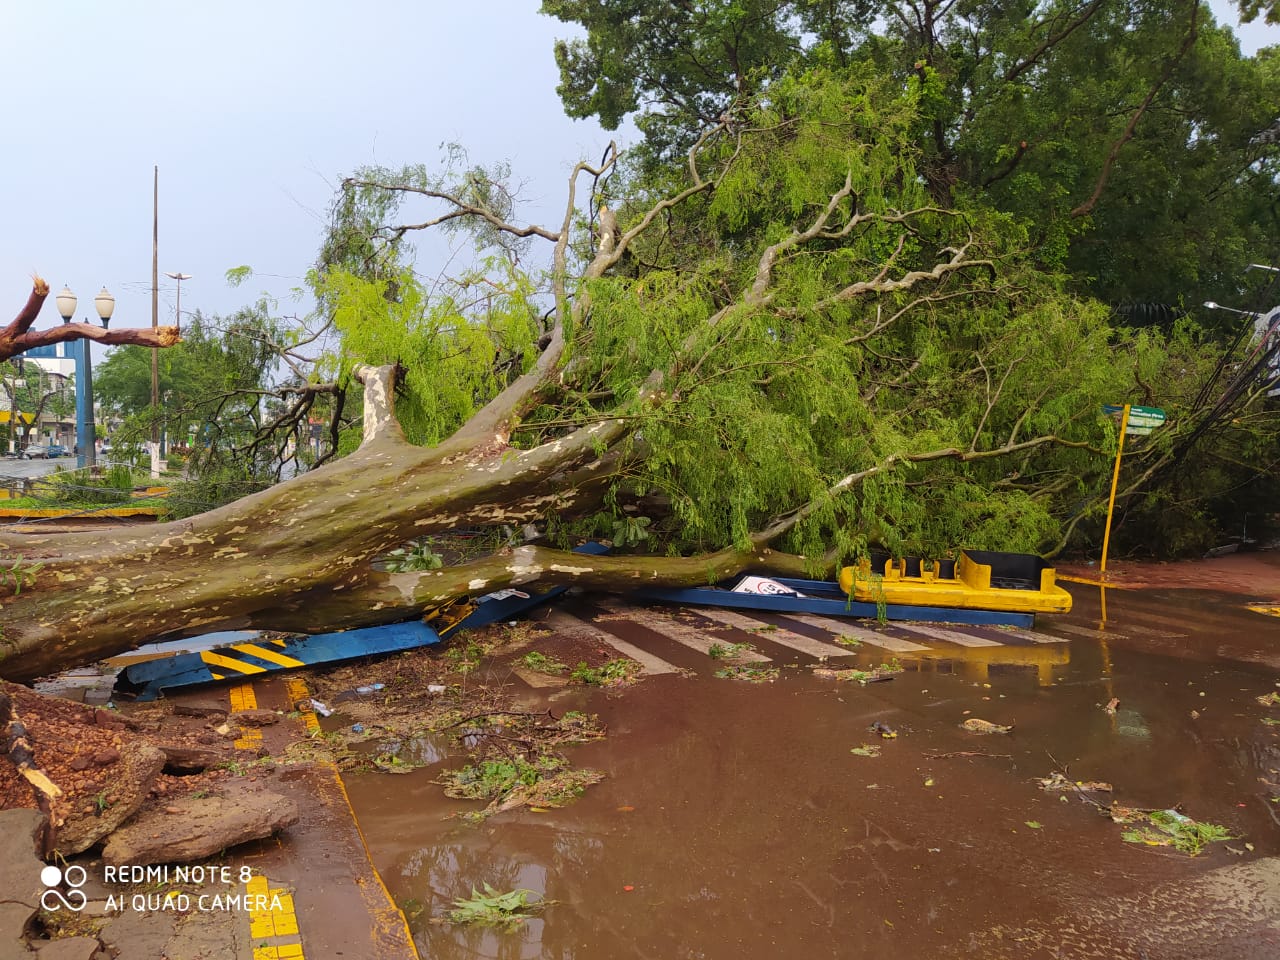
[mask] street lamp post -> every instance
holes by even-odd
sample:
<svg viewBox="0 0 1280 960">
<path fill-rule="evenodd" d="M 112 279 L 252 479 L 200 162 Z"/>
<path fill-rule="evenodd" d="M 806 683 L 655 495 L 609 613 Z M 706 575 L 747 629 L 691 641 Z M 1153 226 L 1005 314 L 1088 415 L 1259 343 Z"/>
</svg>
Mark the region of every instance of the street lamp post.
<svg viewBox="0 0 1280 960">
<path fill-rule="evenodd" d="M 77 466 L 82 468 L 95 466 L 96 439 L 94 423 L 90 342 L 87 338 L 80 338 L 76 358 L 76 384 L 77 456 Z M 104 286 L 94 300 L 103 329 L 107 328 L 114 310 L 115 300 Z M 65 285 L 63 290 L 55 299 L 58 311 L 64 323 L 69 323 L 74 314 L 78 299 Z"/>
<path fill-rule="evenodd" d="M 181 283 L 185 280 L 191 279 L 192 275 L 187 274 L 180 272 L 167 272 L 166 276 L 177 281 L 177 293 L 175 311 L 175 326 L 181 328 L 181 313 L 180 309 L 181 297 Z"/>
</svg>

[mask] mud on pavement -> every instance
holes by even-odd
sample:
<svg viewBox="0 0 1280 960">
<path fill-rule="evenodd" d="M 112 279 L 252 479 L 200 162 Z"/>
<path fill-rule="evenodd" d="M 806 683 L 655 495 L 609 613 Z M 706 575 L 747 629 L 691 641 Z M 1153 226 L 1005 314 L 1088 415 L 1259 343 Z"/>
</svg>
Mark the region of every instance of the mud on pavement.
<svg viewBox="0 0 1280 960">
<path fill-rule="evenodd" d="M 157 708 L 123 707 L 120 730 L 91 716 L 92 725 L 121 740 L 214 753 L 219 762 L 156 775 L 143 806 L 162 817 L 194 796 L 261 790 L 296 802 L 297 822 L 202 862 L 243 867 L 290 901 L 291 912 L 206 916 L 151 913 L 98 917 L 81 929 L 36 916 L 27 939 L 86 934 L 118 956 L 172 955 L 213 938 L 224 956 L 469 956 L 475 953 L 565 957 L 896 956 L 1264 957 L 1278 954 L 1275 862 L 1280 850 L 1280 680 L 1274 660 L 1280 620 L 1248 611 L 1245 597 L 1200 591 L 1110 591 L 1105 623 L 1092 587 L 1076 585 L 1076 612 L 1025 631 L 916 624 L 837 623 L 814 617 L 641 607 L 608 598 L 580 599 L 545 612 L 537 622 L 459 638 L 446 647 L 253 686 L 253 705 L 243 690 L 203 691 Z M 50 754 L 83 813 L 105 786 L 108 763 L 71 772 Z M 164 953 L 119 952 L 146 922 Z M 99 872 L 104 864 L 96 845 L 75 861 Z M 457 910 L 493 913 L 489 923 L 461 922 Z"/>
</svg>

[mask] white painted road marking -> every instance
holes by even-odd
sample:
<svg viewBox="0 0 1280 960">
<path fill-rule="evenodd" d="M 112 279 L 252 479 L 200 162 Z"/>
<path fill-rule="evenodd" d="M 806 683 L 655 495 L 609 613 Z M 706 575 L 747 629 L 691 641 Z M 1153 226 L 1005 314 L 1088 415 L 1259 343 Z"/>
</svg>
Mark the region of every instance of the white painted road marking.
<svg viewBox="0 0 1280 960">
<path fill-rule="evenodd" d="M 1069 642 L 1066 638 L 1054 636 L 1037 632 L 1002 628 L 996 628 L 1002 635 L 1007 635 L 1039 644 L 1050 643 L 1060 643 Z"/>
<path fill-rule="evenodd" d="M 723 637 L 711 636 L 665 613 L 641 607 L 630 607 L 614 602 L 606 602 L 598 604 L 612 613 L 620 614 L 630 621 L 654 631 L 704 655 L 709 655 L 712 646 L 726 647 Z M 756 651 L 743 650 L 724 660 L 736 662 L 770 662 L 771 658 Z"/>
<path fill-rule="evenodd" d="M 820 616 L 788 612 L 786 616 L 804 624 L 831 631 L 835 636 L 847 636 L 868 644 L 897 653 L 909 653 L 927 651 L 929 647 L 900 638 L 890 636 L 842 621 Z M 846 653 L 852 652 L 849 648 L 845 648 Z"/>
<path fill-rule="evenodd" d="M 1054 624 L 1058 629 L 1071 634 L 1092 639 L 1127 639 L 1127 635 L 1116 631 L 1095 629 L 1064 623 Z"/>
<path fill-rule="evenodd" d="M 926 626 L 913 622 L 908 625 L 904 625 L 904 629 L 940 640 L 949 641 L 967 647 L 983 647 L 1002 646 L 1001 642 L 956 631 Z"/>
<path fill-rule="evenodd" d="M 548 617 L 547 624 L 557 631 L 572 636 L 583 637 L 610 645 L 619 652 L 641 664 L 643 673 L 651 675 L 679 673 L 679 668 L 591 624 L 561 610 L 556 610 Z"/>
<path fill-rule="evenodd" d="M 766 639 L 808 655 L 821 658 L 850 656 L 854 653 L 847 648 L 813 639 L 764 622 L 730 611 L 715 608 L 699 607 L 694 610 L 700 615 L 717 622 L 759 635 L 762 639 Z"/>
</svg>

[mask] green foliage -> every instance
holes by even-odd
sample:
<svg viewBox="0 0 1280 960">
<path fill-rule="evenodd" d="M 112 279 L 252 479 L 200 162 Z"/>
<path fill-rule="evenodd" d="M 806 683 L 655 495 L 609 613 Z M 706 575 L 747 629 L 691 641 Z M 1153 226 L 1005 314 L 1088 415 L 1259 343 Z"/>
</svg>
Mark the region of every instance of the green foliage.
<svg viewBox="0 0 1280 960">
<path fill-rule="evenodd" d="M 729 666 L 717 670 L 714 675 L 718 678 L 743 680 L 754 683 L 774 682 L 780 675 L 780 671 L 776 668 L 770 668 L 746 666 Z"/>
<path fill-rule="evenodd" d="M 1217 26 L 1201 4 L 1161 0 L 1092 4 L 1055 2 L 938 4 L 922 13 L 918 4 L 742 0 L 645 0 L 620 6 L 578 0 L 544 0 L 542 11 L 584 31 L 586 38 L 557 41 L 558 91 L 569 116 L 596 116 L 611 130 L 631 114 L 644 136 L 643 165 L 653 178 L 717 118 L 734 117 L 754 94 L 770 98 L 789 80 L 816 69 L 847 73 L 869 69 L 913 93 L 919 102 L 911 139 L 919 145 L 921 179 L 941 206 L 976 198 L 1028 224 L 1042 265 L 1071 272 L 1074 287 L 1114 304 L 1150 303 L 1176 307 L 1236 291 L 1244 264 L 1280 260 L 1269 207 L 1275 193 L 1276 142 L 1263 134 L 1273 126 L 1280 81 L 1273 53 L 1244 58 L 1227 28 Z M 1280 16 L 1273 0 L 1239 0 L 1243 17 Z"/>
<path fill-rule="evenodd" d="M 625 516 L 614 522 L 612 542 L 616 548 L 624 548 L 638 545 L 649 538 L 648 528 L 652 521 L 647 517 Z"/>
<path fill-rule="evenodd" d="M 146 482 L 146 475 L 135 476 L 127 465 L 115 464 L 102 473 L 93 473 L 88 470 L 59 470 L 40 479 L 33 487 L 33 492 L 37 497 L 51 505 L 88 505 L 101 504 L 128 505 L 133 501 L 132 493 L 137 483 Z"/>
<path fill-rule="evenodd" d="M 95 392 L 104 408 L 124 422 L 112 437 L 117 449 L 112 458 L 143 457 L 143 444 L 162 429 L 171 447 L 181 447 L 191 487 L 185 492 L 190 503 L 187 513 L 196 513 L 259 488 L 276 479 L 287 435 L 254 447 L 252 440 L 277 410 L 272 399 L 263 400 L 262 392 L 275 385 L 277 350 L 296 342 L 304 334 L 271 317 L 264 301 L 223 318 L 205 318 L 198 313 L 183 326 L 183 341 L 157 353 L 160 407 L 151 407 L 151 349 L 132 346 L 116 347 L 94 371 Z"/>
<path fill-rule="evenodd" d="M 538 672 L 555 675 L 562 674 L 568 670 L 568 666 L 560 661 L 535 651 L 524 655 L 519 661 L 522 666 Z"/>
<path fill-rule="evenodd" d="M 564 758 L 553 754 L 544 754 L 531 759 L 516 755 L 485 759 L 442 774 L 436 781 L 444 785 L 446 795 L 457 798 L 491 801 L 483 816 L 521 804 L 555 807 L 566 805 L 581 795 L 587 786 L 599 781 L 603 777 L 598 771 L 573 769 Z"/>
<path fill-rule="evenodd" d="M 1280 5 L 1274 0 L 1236 0 L 1240 11 L 1240 18 L 1243 23 L 1249 23 L 1255 21 L 1259 16 L 1263 16 L 1266 23 L 1271 24 L 1280 23 Z"/>
<path fill-rule="evenodd" d="M 51 414 L 59 419 L 70 419 L 74 410 L 74 377 L 63 377 L 46 372 L 37 363 L 14 357 L 0 363 L 0 408 L 8 414 L 6 423 L 0 429 L 0 434 L 7 445 L 11 441 L 17 449 L 23 446 L 24 439 L 15 432 L 21 424 L 39 424 L 43 416 Z M 33 426 L 32 433 L 25 438 L 25 442 L 36 442 Z"/>
<path fill-rule="evenodd" d="M 534 903 L 528 899 L 535 892 L 527 889 L 516 889 L 503 894 L 486 882 L 483 895 L 472 888 L 471 898 L 454 900 L 454 909 L 450 911 L 448 917 L 451 922 L 459 924 L 474 924 L 501 927 L 512 927 L 536 915 L 547 904 L 545 900 Z"/>
<path fill-rule="evenodd" d="M 613 659 L 596 668 L 589 667 L 585 662 L 579 662 L 569 675 L 571 681 L 587 685 L 602 686 L 621 685 L 640 673 L 642 667 L 637 662 L 627 659 Z"/>
<path fill-rule="evenodd" d="M 192 516 L 266 488 L 271 485 L 273 479 L 269 471 L 262 466 L 240 461 L 220 459 L 216 462 L 205 461 L 200 470 L 188 470 L 183 476 L 166 480 L 172 491 L 166 501 L 175 519 Z"/>
<path fill-rule="evenodd" d="M 479 644 L 473 641 L 469 641 L 465 643 L 454 642 L 445 652 L 445 658 L 451 670 L 464 674 L 470 673 L 478 668 L 485 651 Z"/>
<path fill-rule="evenodd" d="M 532 363 L 532 343 L 541 332 L 540 315 L 530 280 L 503 257 L 491 257 L 478 268 L 487 288 L 474 300 L 463 290 L 445 282 L 431 295 L 409 270 L 388 279 L 371 280 L 339 269 L 312 276 L 317 295 L 332 308 L 335 327 L 342 335 L 342 352 L 328 360 L 324 375 L 345 378 L 356 364 L 400 363 L 404 371 L 404 393 L 396 412 L 410 442 L 431 445 L 452 434 L 476 409 Z"/>
<path fill-rule="evenodd" d="M 228 269 L 225 273 L 225 279 L 230 286 L 236 287 L 241 285 L 251 278 L 254 273 L 253 269 L 247 265 L 240 266 Z"/>
<path fill-rule="evenodd" d="M 22 555 L 10 558 L 0 557 L 0 588 L 8 588 L 12 590 L 14 596 L 20 595 L 24 586 L 32 586 L 36 581 L 36 575 L 43 566 L 43 563 L 26 564 Z"/>
<path fill-rule="evenodd" d="M 717 660 L 730 660 L 754 649 L 750 643 L 743 642 L 724 645 L 715 642 L 708 648 L 708 657 Z"/>
<path fill-rule="evenodd" d="M 744 120 L 756 134 L 733 144 L 733 162 L 712 198 L 692 201 L 679 210 L 663 243 L 638 255 L 656 267 L 637 278 L 621 275 L 594 284 L 592 325 L 580 333 L 576 386 L 625 400 L 653 367 L 668 370 L 664 404 L 637 411 L 648 454 L 629 484 L 636 492 L 656 488 L 670 495 L 675 516 L 660 532 L 677 552 L 738 543 L 788 506 L 818 501 L 819 509 L 787 546 L 815 557 L 833 545 L 852 556 L 872 541 L 938 556 L 957 545 L 1033 550 L 1055 540 L 1064 506 L 1012 481 L 1010 475 L 1074 474 L 1082 485 L 1104 465 L 1089 453 L 1037 451 L 1020 456 L 1017 466 L 939 460 L 907 464 L 902 456 L 949 448 L 980 450 L 1045 434 L 1099 444 L 1105 435 L 1091 413 L 1127 378 L 1103 309 L 1064 296 L 1058 279 L 1032 270 L 1020 253 L 1026 234 L 1007 218 L 978 208 L 952 213 L 930 210 L 914 168 L 915 97 L 877 79 L 819 72 L 774 83 L 767 104 Z M 748 290 L 765 247 L 808 225 L 847 179 L 856 199 L 840 210 L 865 218 L 859 230 L 788 254 L 774 266 L 768 310 L 741 304 L 712 326 L 727 290 Z M 853 278 L 872 278 L 888 258 L 895 258 L 893 276 L 931 268 L 966 241 L 973 255 L 1000 265 L 956 273 L 936 304 L 914 289 L 872 297 L 832 298 Z M 879 471 L 838 502 L 825 493 L 840 476 L 867 469 Z M 896 212 L 915 209 L 904 232 Z M 687 248 L 669 238 L 688 237 Z"/>
<path fill-rule="evenodd" d="M 1195 857 L 1210 843 L 1233 839 L 1233 835 L 1225 828 L 1218 825 L 1195 821 L 1173 810 L 1163 810 L 1143 815 L 1150 826 L 1142 825 L 1122 833 L 1122 839 L 1127 842 L 1161 846 L 1169 846 Z"/>
<path fill-rule="evenodd" d="M 1058 547 L 1068 535 L 1093 536 L 1117 438 L 1101 404 L 1134 399 L 1186 414 L 1217 350 L 1184 317 L 1170 329 L 1119 330 L 1109 306 L 1079 297 L 1083 238 L 1112 214 L 1099 206 L 1089 218 L 1069 216 L 1098 173 L 1090 158 L 1111 148 L 1122 106 L 1143 98 L 1167 48 L 1171 13 L 1142 3 L 1127 33 L 1111 9 L 1086 22 L 1032 72 L 1049 93 L 990 74 L 1034 50 L 1033 10 L 986 5 L 968 12 L 994 28 L 974 53 L 957 41 L 922 63 L 916 39 L 885 35 L 858 11 L 823 14 L 814 4 L 700 4 L 696 15 L 676 4 L 644 3 L 632 23 L 594 4 L 546 3 L 547 12 L 628 34 L 564 52 L 584 112 L 599 109 L 598 94 L 626 113 L 636 66 L 610 58 L 650 39 L 630 31 L 667 14 L 684 30 L 697 15 L 710 36 L 759 27 L 765 71 L 743 68 L 736 90 L 765 92 L 732 105 L 733 132 L 704 141 L 697 174 L 718 182 L 668 210 L 612 270 L 567 292 L 592 307 L 566 329 L 566 359 L 518 423 L 509 443 L 517 450 L 556 440 L 582 424 L 619 417 L 630 437 L 612 451 L 626 467 L 589 517 L 548 513 L 553 532 L 577 523 L 624 546 L 677 555 L 750 544 L 750 535 L 799 509 L 804 517 L 778 546 L 808 557 L 865 555 L 871 545 L 937 558 L 964 547 L 1032 552 Z M 406 374 L 398 409 L 412 443 L 433 444 L 450 434 L 533 362 L 549 290 L 487 222 L 473 233 L 481 259 L 429 288 L 416 278 L 403 224 L 429 218 L 399 208 L 448 193 L 499 218 L 513 217 L 506 170 L 479 168 L 453 149 L 440 175 L 418 167 L 363 170 L 343 189 L 312 285 L 341 338 L 321 373 L 342 382 L 357 363 L 400 363 Z M 614 172 L 602 187 L 625 230 L 659 202 L 690 183 L 690 167 L 651 158 Z M 1234 471 L 1214 471 L 1186 509 L 1152 508 L 1164 543 L 1187 549 L 1222 521 Z M 1190 134 L 1161 112 L 1165 144 L 1151 144 L 1134 169 L 1175 163 Z M 1208 29 L 1203 42 L 1239 72 L 1240 89 L 1270 89 L 1262 66 L 1236 64 Z M 1273 421 L 1251 424 L 1244 463 L 1265 461 Z M 1008 140 L 1020 123 L 1044 133 L 1031 157 Z M 594 57 L 624 85 L 604 94 L 588 81 Z M 1101 41 L 1114 41 L 1123 70 L 1100 66 Z M 798 23 L 807 25 L 805 41 L 772 46 Z M 1190 269 L 1194 244 L 1178 241 L 1178 270 Z M 1172 428 L 1144 445 L 1156 454 L 1178 436 Z M 1111 109 L 1081 113 L 1085 89 Z M 1000 93 L 980 102 L 962 77 Z M 575 232 L 570 249 L 584 258 L 591 244 Z M 1169 301 L 1154 288 L 1128 302 Z M 661 501 L 665 509 L 637 511 L 641 497 Z M 1126 229 L 1145 222 L 1136 202 Z M 1082 115 L 1064 118 L 1055 96 Z M 1201 222 L 1183 205 L 1180 223 Z"/>
<path fill-rule="evenodd" d="M 387 571 L 396 573 L 433 570 L 438 569 L 443 565 L 443 557 L 434 551 L 427 540 L 411 541 L 407 546 L 391 549 L 382 560 Z"/>
</svg>

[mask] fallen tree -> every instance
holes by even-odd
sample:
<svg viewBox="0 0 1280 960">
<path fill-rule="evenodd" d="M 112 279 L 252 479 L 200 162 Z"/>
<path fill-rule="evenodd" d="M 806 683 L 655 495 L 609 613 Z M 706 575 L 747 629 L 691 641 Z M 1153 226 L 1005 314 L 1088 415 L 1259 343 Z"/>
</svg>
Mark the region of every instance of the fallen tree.
<svg viewBox="0 0 1280 960">
<path fill-rule="evenodd" d="M 186 520 L 100 532 L 44 532 L 29 525 L 0 528 L 0 677 L 23 681 L 162 638 L 249 627 L 317 631 L 405 619 L 445 600 L 510 585 L 573 582 L 616 591 L 636 583 L 701 584 L 749 567 L 811 571 L 876 541 L 940 554 L 953 545 L 1028 548 L 1056 534 L 1064 500 L 1088 489 L 1110 429 L 1096 417 L 1098 400 L 1139 346 L 1115 343 L 1099 309 L 1060 294 L 1055 282 L 1027 268 L 1015 226 L 981 211 L 940 210 L 929 203 L 911 165 L 909 104 L 901 94 L 863 80 L 812 79 L 773 89 L 769 103 L 720 118 L 664 182 L 632 181 L 606 198 L 618 157 L 573 168 L 563 220 L 555 230 L 516 223 L 501 179 L 472 167 L 453 186 L 415 171 L 369 171 L 344 183 L 318 294 L 344 340 L 322 373 L 363 381 L 363 413 L 358 450 L 271 488 Z M 582 556 L 544 545 L 507 546 L 482 559 L 415 573 L 388 573 L 373 561 L 400 543 L 439 532 L 543 522 L 564 535 L 628 515 L 624 497 L 657 489 L 671 504 L 652 541 L 669 555 Z M 469 289 L 507 289 L 501 310 L 492 300 L 429 302 L 408 271 L 397 269 L 403 238 L 416 230 L 468 223 L 500 254 Z M 530 237 L 551 244 L 550 311 L 539 317 L 519 262 Z M 584 176 L 617 210 L 597 217 L 593 240 L 581 219 L 577 192 Z M 396 223 L 399 202 L 438 202 L 444 212 L 415 223 Z M 411 439 L 397 417 L 397 385 L 411 407 Z M 426 342 L 434 352 L 430 370 L 413 361 Z"/>
</svg>

